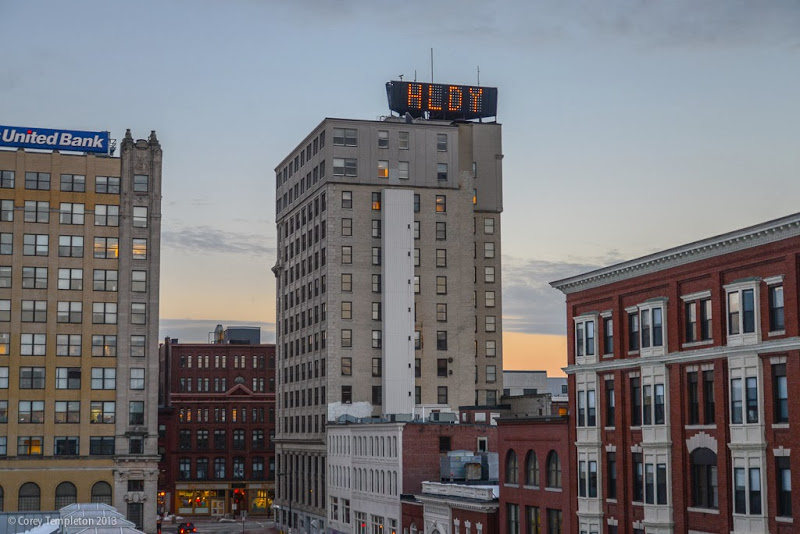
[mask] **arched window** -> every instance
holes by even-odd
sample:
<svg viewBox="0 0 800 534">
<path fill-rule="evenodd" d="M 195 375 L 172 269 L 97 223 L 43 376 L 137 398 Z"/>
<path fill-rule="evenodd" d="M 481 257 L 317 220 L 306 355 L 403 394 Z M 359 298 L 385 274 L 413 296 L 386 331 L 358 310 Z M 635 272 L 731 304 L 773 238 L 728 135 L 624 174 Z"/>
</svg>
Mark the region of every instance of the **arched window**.
<svg viewBox="0 0 800 534">
<path fill-rule="evenodd" d="M 711 450 L 707 448 L 696 448 L 690 455 L 692 490 L 692 506 L 700 508 L 705 508 L 718 509 L 718 504 L 717 455 Z"/>
<path fill-rule="evenodd" d="M 112 503 L 112 490 L 110 485 L 106 482 L 101 481 L 94 484 L 91 491 L 91 503 L 101 503 L 111 505 Z"/>
<path fill-rule="evenodd" d="M 547 458 L 547 487 L 556 488 L 562 488 L 561 473 L 561 464 L 560 459 L 555 450 L 551 450 Z"/>
<path fill-rule="evenodd" d="M 525 484 L 531 486 L 539 486 L 539 471 L 538 460 L 535 452 L 532 450 L 528 452 L 526 459 L 526 477 Z"/>
<path fill-rule="evenodd" d="M 40 511 L 40 489 L 38 485 L 31 482 L 29 482 L 22 485 L 19 490 L 18 507 L 18 511 Z"/>
<path fill-rule="evenodd" d="M 510 484 L 518 484 L 518 464 L 516 454 L 513 450 L 509 450 L 507 454 L 506 461 L 506 478 L 505 483 Z"/>
<path fill-rule="evenodd" d="M 56 510 L 60 510 L 62 508 L 71 504 L 77 503 L 77 491 L 75 485 L 70 482 L 62 482 L 57 487 L 55 493 L 55 506 Z"/>
</svg>

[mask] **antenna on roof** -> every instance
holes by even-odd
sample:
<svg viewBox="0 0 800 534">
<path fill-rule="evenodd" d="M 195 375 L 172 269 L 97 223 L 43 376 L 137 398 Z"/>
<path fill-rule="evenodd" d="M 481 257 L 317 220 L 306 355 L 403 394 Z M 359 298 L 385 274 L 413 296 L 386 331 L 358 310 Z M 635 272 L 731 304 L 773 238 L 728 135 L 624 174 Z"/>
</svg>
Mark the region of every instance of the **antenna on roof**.
<svg viewBox="0 0 800 534">
<path fill-rule="evenodd" d="M 480 68 L 481 67 L 477 66 L 477 86 L 480 86 Z"/>
<path fill-rule="evenodd" d="M 434 83 L 434 50 L 435 49 L 431 48 L 431 83 Z"/>
</svg>

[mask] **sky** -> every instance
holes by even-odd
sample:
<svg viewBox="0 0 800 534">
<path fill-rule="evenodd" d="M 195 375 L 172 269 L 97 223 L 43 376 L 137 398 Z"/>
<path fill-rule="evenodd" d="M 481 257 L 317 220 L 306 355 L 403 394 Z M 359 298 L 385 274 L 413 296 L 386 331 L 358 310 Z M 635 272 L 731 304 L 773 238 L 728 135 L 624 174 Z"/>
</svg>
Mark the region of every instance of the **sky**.
<svg viewBox="0 0 800 534">
<path fill-rule="evenodd" d="M 128 127 L 138 139 L 155 129 L 164 151 L 161 289 L 161 336 L 204 342 L 216 324 L 261 326 L 263 342 L 274 341 L 274 167 L 325 117 L 375 119 L 388 114 L 384 83 L 399 77 L 431 81 L 430 49 L 434 49 L 433 79 L 442 83 L 476 83 L 499 88 L 498 120 L 503 124 L 504 182 L 503 244 L 504 360 L 506 369 L 545 369 L 556 375 L 566 363 L 564 296 L 547 283 L 592 269 L 793 213 L 800 194 L 800 3 L 795 0 L 756 2 L 741 0 L 577 0 L 458 0 L 387 2 L 379 0 L 217 1 L 192 0 L 78 1 L 1 0 L 0 27 L 4 47 L 0 69 L 0 124 L 108 131 L 119 140 Z"/>
</svg>

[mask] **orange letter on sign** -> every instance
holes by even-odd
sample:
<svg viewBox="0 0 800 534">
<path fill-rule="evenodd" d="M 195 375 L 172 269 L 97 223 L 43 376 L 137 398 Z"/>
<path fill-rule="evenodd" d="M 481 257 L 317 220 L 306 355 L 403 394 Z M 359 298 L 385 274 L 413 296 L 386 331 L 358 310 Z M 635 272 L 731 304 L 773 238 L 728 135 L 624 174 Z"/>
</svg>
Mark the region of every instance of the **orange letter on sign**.
<svg viewBox="0 0 800 534">
<path fill-rule="evenodd" d="M 461 88 L 458 86 L 449 86 L 448 111 L 457 111 L 461 109 L 462 105 L 462 97 Z"/>
<path fill-rule="evenodd" d="M 474 113 L 480 113 L 482 110 L 482 98 L 483 88 L 469 88 L 470 104 L 470 111 Z"/>
<path fill-rule="evenodd" d="M 422 85 L 413 83 L 408 85 L 408 95 L 407 104 L 409 108 L 419 109 L 421 108 L 422 92 Z"/>
</svg>

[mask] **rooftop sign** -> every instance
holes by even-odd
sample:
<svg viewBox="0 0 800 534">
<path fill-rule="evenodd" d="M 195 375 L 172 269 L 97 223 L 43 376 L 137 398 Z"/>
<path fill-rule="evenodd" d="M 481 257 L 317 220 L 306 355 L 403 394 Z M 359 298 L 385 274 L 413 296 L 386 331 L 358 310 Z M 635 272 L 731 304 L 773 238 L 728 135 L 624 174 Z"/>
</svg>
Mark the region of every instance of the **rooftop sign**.
<svg viewBox="0 0 800 534">
<path fill-rule="evenodd" d="M 476 119 L 497 116 L 498 88 L 489 87 L 398 81 L 391 81 L 386 84 L 387 96 L 390 110 L 402 115 L 408 113 L 414 117 L 420 117 L 427 113 L 429 118 L 436 119 L 456 120 L 463 119 Z"/>
<path fill-rule="evenodd" d="M 68 130 L 60 130 L 43 128 L 17 127 L 0 125 L 0 147 L 13 147 L 60 150 L 88 152 L 109 153 L 109 132 L 95 132 Z"/>
</svg>

